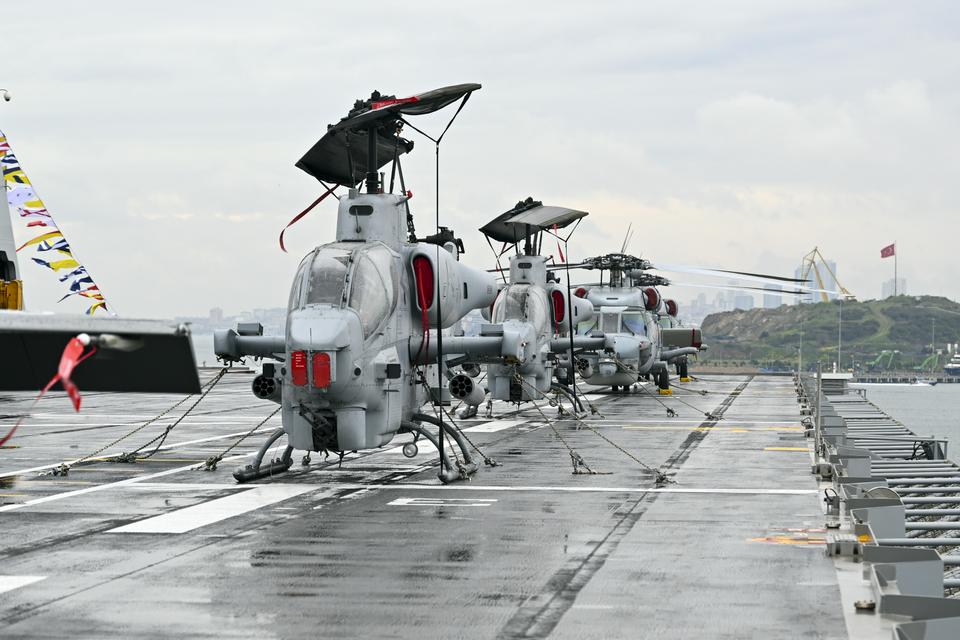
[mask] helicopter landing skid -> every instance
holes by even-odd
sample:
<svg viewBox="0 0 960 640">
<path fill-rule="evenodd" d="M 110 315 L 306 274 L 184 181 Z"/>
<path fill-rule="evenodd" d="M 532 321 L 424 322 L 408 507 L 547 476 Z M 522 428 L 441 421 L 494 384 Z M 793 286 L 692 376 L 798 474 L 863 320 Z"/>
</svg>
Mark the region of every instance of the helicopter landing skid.
<svg viewBox="0 0 960 640">
<path fill-rule="evenodd" d="M 571 405 L 575 407 L 575 413 L 581 414 L 586 412 L 584 406 L 579 397 L 576 397 L 576 401 L 573 401 L 575 397 L 570 387 L 558 382 L 553 382 L 551 385 L 551 389 L 564 395 L 570 401 Z"/>
<path fill-rule="evenodd" d="M 460 457 L 455 456 L 452 462 L 449 456 L 448 449 L 444 450 L 441 459 L 441 467 L 438 477 L 444 484 L 467 479 L 477 471 L 479 466 L 471 457 L 466 443 L 462 435 L 449 424 L 440 422 L 437 418 L 423 414 L 415 414 L 412 421 L 403 421 L 401 432 L 411 432 L 417 437 L 422 436 L 429 440 L 439 451 L 440 445 L 436 435 L 429 430 L 421 423 L 425 422 L 443 429 L 444 433 L 453 439 L 460 451 Z"/>
<path fill-rule="evenodd" d="M 264 457 L 271 448 L 285 433 L 282 428 L 277 428 L 260 448 L 253 463 L 237 470 L 232 474 L 238 483 L 242 483 L 279 474 L 287 471 L 292 465 L 292 459 L 293 447 L 287 446 L 282 455 L 265 464 L 263 462 Z"/>
</svg>

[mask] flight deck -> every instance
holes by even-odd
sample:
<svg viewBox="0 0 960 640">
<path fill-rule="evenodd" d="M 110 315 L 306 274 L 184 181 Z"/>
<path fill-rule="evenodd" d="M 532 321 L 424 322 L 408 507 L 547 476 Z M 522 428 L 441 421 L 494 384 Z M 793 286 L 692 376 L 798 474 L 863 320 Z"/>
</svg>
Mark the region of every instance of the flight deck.
<svg viewBox="0 0 960 640">
<path fill-rule="evenodd" d="M 100 459 L 133 450 L 176 422 L 188 402 L 61 476 L 54 473 L 60 463 L 89 455 L 172 407 L 183 396 L 86 393 L 78 414 L 61 394 L 43 399 L 0 455 L 0 525 L 4 539 L 0 569 L 0 636 L 7 638 L 313 638 L 317 637 L 598 638 L 846 638 L 845 607 L 834 561 L 825 554 L 825 514 L 791 377 L 711 375 L 674 385 L 674 396 L 657 396 L 655 384 L 621 394 L 602 387 L 585 389 L 596 413 L 578 423 L 543 401 L 518 406 L 494 402 L 494 417 L 457 421 L 467 436 L 491 462 L 465 482 L 440 484 L 436 449 L 421 439 L 417 457 L 404 457 L 405 434 L 379 450 L 304 460 L 299 450 L 289 473 L 238 485 L 231 472 L 250 461 L 263 437 L 281 424 L 273 403 L 250 397 L 251 374 L 230 373 L 173 429 L 151 457 L 131 464 Z M 6 422 L 29 410 L 32 394 L 8 394 L 1 405 Z M 215 470 L 204 470 L 207 459 L 223 455 Z M 656 485 L 654 468 L 666 473 L 669 482 Z"/>
</svg>

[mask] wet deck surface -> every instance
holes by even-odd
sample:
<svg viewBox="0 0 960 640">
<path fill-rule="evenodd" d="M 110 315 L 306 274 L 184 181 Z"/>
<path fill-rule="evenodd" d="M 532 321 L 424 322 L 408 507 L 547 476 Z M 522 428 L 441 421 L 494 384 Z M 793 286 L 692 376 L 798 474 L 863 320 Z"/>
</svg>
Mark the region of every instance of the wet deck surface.
<svg viewBox="0 0 960 640">
<path fill-rule="evenodd" d="M 646 393 L 589 395 L 603 416 L 588 419 L 594 429 L 649 465 L 665 467 L 674 483 L 655 489 L 650 472 L 592 432 L 566 420 L 554 425 L 598 475 L 572 475 L 568 451 L 533 407 L 514 415 L 509 405 L 494 406 L 501 419 L 462 421 L 472 440 L 502 466 L 482 469 L 471 482 L 442 487 L 436 477 L 436 453 L 427 445 L 410 461 L 392 444 L 383 451 L 350 456 L 341 467 L 317 458 L 277 478 L 238 486 L 230 475 L 280 422 L 277 416 L 230 453 L 215 472 L 193 470 L 263 420 L 276 405 L 256 400 L 249 392 L 250 375 L 231 374 L 172 433 L 155 457 L 135 464 L 103 462 L 73 468 L 67 476 L 41 475 L 46 467 L 93 452 L 174 404 L 180 397 L 85 394 L 83 411 L 75 415 L 62 397 L 42 401 L 12 441 L 17 448 L 0 449 L 0 526 L 4 540 L 0 568 L 0 615 L 3 638 L 202 637 L 219 638 L 410 637 L 692 638 L 846 638 L 835 571 L 823 553 L 821 512 L 790 378 L 708 375 L 661 399 Z M 105 452 L 126 452 L 155 436 L 182 412 L 182 408 Z M 8 396 L 0 412 L 13 416 L 28 409 L 29 396 Z M 722 413 L 720 421 L 707 420 L 703 412 Z M 675 409 L 678 417 L 667 417 L 663 404 Z M 544 405 L 545 415 L 554 420 L 557 411 Z"/>
</svg>

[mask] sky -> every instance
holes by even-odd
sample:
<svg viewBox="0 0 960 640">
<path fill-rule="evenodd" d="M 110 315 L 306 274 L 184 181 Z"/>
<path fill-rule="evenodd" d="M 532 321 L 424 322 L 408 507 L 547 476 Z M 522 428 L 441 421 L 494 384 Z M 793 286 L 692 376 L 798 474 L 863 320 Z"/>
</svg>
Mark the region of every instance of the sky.
<svg viewBox="0 0 960 640">
<path fill-rule="evenodd" d="M 0 86 L 14 94 L 11 103 L 0 102 L 0 123 L 27 175 L 117 314 L 128 317 L 170 317 L 283 306 L 298 260 L 314 246 L 334 240 L 335 201 L 325 202 L 287 233 L 288 254 L 276 242 L 282 226 L 321 193 L 321 185 L 293 165 L 333 122 L 374 89 L 402 96 L 464 81 L 482 84 L 442 143 L 439 196 L 441 224 L 454 228 L 466 244 L 465 262 L 486 269 L 494 262 L 477 228 L 526 196 L 591 212 L 571 241 L 572 260 L 618 250 L 629 223 L 635 232 L 628 250 L 657 262 L 790 274 L 814 245 L 838 265 L 840 282 L 860 299 L 877 298 L 894 265 L 879 257 L 880 248 L 896 241 L 900 273 L 912 293 L 960 298 L 960 281 L 954 276 L 960 227 L 960 6 L 955 1 L 875 2 L 742 0 L 729 2 L 505 2 L 184 2 L 90 2 L 37 2 L 3 14 Z M 435 214 L 434 154 L 430 144 L 413 136 L 418 146 L 403 164 L 419 232 L 432 232 Z M 62 290 L 53 273 L 31 263 L 20 252 L 29 309 L 79 312 L 83 305 L 56 304 Z M 434 133 L 442 129 L 452 110 L 416 122 Z M 685 302 L 699 291 L 676 287 L 669 294 Z"/>
</svg>

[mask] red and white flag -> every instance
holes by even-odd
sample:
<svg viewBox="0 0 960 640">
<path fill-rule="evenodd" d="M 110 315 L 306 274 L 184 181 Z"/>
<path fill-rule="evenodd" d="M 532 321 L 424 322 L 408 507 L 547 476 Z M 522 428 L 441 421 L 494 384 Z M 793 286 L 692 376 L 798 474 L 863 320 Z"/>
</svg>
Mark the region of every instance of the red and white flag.
<svg viewBox="0 0 960 640">
<path fill-rule="evenodd" d="M 895 255 L 895 243 L 882 248 L 880 254 L 882 258 L 886 258 L 891 257 Z"/>
</svg>

